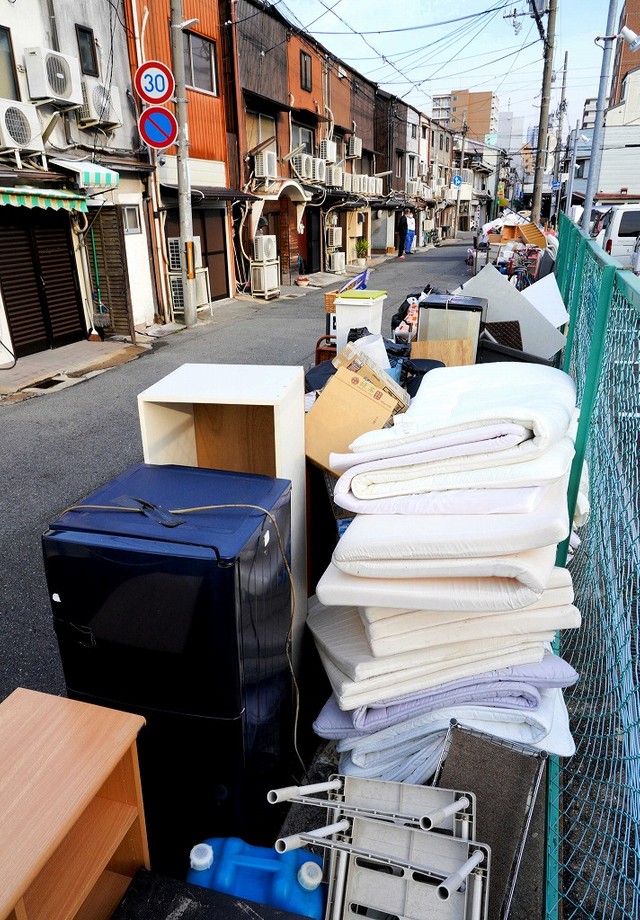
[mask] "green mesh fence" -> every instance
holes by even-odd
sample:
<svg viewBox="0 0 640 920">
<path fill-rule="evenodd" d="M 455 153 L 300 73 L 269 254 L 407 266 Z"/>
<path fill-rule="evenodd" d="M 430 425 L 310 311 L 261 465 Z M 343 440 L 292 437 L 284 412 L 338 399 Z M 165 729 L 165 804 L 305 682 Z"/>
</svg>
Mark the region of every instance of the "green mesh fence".
<svg viewBox="0 0 640 920">
<path fill-rule="evenodd" d="M 607 918 L 640 918 L 640 676 L 638 663 L 640 574 L 640 280 L 629 272 L 616 270 L 611 260 L 566 219 L 562 219 L 557 279 L 572 316 L 565 366 L 576 382 L 582 413 L 576 453 L 584 452 L 589 467 L 591 511 L 587 524 L 580 529 L 581 544 L 569 564 L 575 585 L 576 603 L 582 614 L 582 628 L 562 633 L 559 651 L 580 673 L 579 683 L 565 694 L 577 750 L 573 758 L 553 763 L 549 791 L 549 872 L 547 882 L 547 918 Z"/>
</svg>

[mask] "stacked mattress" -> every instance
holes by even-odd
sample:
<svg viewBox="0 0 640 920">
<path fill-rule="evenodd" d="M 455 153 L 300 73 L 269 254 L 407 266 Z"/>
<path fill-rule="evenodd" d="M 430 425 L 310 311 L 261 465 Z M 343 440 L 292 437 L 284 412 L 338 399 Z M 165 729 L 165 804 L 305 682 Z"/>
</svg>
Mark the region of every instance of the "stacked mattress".
<svg viewBox="0 0 640 920">
<path fill-rule="evenodd" d="M 307 619 L 334 693 L 313 725 L 319 736 L 338 740 L 341 772 L 418 783 L 426 781 L 435 769 L 449 721 L 567 757 L 574 751 L 562 690 L 576 681 L 576 671 L 549 650 L 556 631 L 580 626 L 569 571 L 555 567 L 556 546 L 570 534 L 566 495 L 576 421 L 575 388 L 567 374 L 547 366 L 498 363 L 436 370 L 427 375 L 406 413 L 395 418 L 393 428 L 365 433 L 351 445 L 349 454 L 331 456 L 331 468 L 342 471 L 334 492 L 335 503 L 357 513 L 335 548 L 330 566 L 320 580 Z M 587 512 L 584 496 L 580 504 L 582 520 Z"/>
</svg>

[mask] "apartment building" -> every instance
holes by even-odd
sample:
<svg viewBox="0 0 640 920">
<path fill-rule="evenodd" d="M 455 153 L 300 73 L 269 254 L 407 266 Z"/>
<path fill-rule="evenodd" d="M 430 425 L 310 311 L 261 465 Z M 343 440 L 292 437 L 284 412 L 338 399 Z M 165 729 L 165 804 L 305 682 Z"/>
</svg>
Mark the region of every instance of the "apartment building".
<svg viewBox="0 0 640 920">
<path fill-rule="evenodd" d="M 446 94 L 434 95 L 432 102 L 432 119 L 455 132 L 461 130 L 463 125 L 467 124 L 467 135 L 472 139 L 484 143 L 487 135 L 498 133 L 499 100 L 496 94 L 491 92 L 471 92 L 466 89 L 452 91 Z"/>
</svg>

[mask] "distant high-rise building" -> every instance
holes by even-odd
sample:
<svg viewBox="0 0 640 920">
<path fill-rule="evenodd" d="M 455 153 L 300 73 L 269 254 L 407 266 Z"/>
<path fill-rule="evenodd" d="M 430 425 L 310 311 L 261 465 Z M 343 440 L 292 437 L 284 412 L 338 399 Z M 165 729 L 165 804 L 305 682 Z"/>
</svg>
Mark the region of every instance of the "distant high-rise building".
<svg viewBox="0 0 640 920">
<path fill-rule="evenodd" d="M 520 149 L 523 144 L 525 139 L 524 128 L 524 119 L 518 116 L 514 116 L 514 112 L 508 111 L 504 112 L 500 111 L 498 119 L 497 146 L 508 151 L 515 151 Z"/>
<path fill-rule="evenodd" d="M 464 123 L 467 125 L 467 135 L 472 139 L 484 142 L 486 134 L 496 134 L 498 130 L 498 119 L 499 101 L 497 95 L 491 92 L 471 92 L 465 90 L 455 90 L 447 94 L 434 95 L 432 102 L 432 118 L 453 131 L 460 131 Z"/>
<path fill-rule="evenodd" d="M 595 125 L 595 118 L 597 103 L 597 97 L 590 97 L 585 100 L 583 111 L 582 124 L 582 129 L 593 128 Z M 605 110 L 608 105 L 608 98 L 605 102 Z"/>
<path fill-rule="evenodd" d="M 632 70 L 637 69 L 640 65 L 638 52 L 632 52 L 626 42 L 618 40 L 616 44 L 613 67 L 610 97 L 610 105 L 614 106 L 619 104 L 622 100 L 623 84 L 625 76 Z M 624 25 L 640 34 L 640 0 L 625 0 L 620 15 L 618 27 L 618 33 Z"/>
</svg>

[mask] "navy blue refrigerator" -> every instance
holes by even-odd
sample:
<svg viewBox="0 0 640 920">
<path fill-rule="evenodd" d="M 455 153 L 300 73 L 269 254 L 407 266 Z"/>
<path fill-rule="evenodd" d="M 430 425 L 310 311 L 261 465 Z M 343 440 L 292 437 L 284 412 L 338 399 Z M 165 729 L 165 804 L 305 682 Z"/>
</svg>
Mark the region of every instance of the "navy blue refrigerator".
<svg viewBox="0 0 640 920">
<path fill-rule="evenodd" d="M 210 836 L 239 836 L 254 844 L 273 845 L 281 815 L 265 802 L 268 788 L 292 782 L 292 685 L 288 656 L 292 591 L 283 554 L 290 556 L 290 482 L 264 476 L 198 468 L 137 464 L 53 520 L 42 539 L 46 575 L 68 695 L 75 699 L 139 713 L 147 720 L 137 743 L 152 868 L 164 874 L 185 877 L 191 845 Z"/>
</svg>

